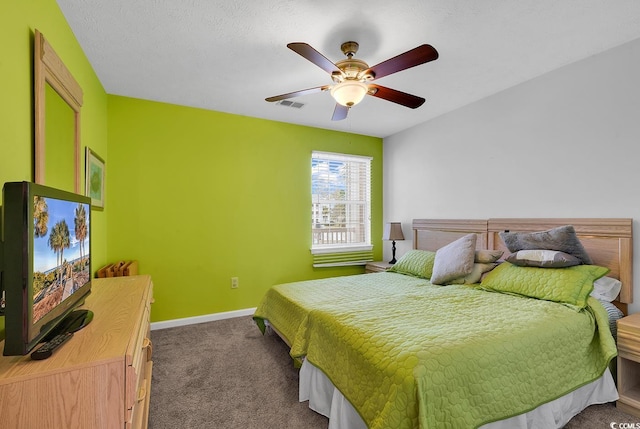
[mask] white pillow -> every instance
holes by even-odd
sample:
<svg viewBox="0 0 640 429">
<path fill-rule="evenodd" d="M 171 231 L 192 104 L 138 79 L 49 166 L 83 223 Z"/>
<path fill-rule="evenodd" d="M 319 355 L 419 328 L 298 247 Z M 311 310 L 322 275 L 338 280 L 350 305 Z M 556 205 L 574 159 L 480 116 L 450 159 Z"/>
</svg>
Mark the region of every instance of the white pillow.
<svg viewBox="0 0 640 429">
<path fill-rule="evenodd" d="M 448 284 L 451 280 L 467 276 L 472 272 L 474 265 L 475 250 L 477 238 L 477 234 L 468 234 L 441 248 L 436 251 L 431 279 L 431 284 L 440 285 Z"/>
<path fill-rule="evenodd" d="M 452 280 L 448 283 L 453 284 L 474 284 L 479 283 L 481 279 L 483 274 L 490 271 L 498 265 L 497 263 L 475 263 L 471 273 L 463 277 Z"/>
<path fill-rule="evenodd" d="M 607 302 L 611 302 L 615 300 L 619 294 L 621 289 L 622 283 L 618 280 L 614 278 L 608 277 L 602 277 L 592 283 L 594 284 L 594 288 L 590 295 L 596 298 Z"/>
<path fill-rule="evenodd" d="M 499 258 L 503 255 L 503 251 L 499 250 L 475 250 L 475 263 L 492 263 L 497 262 Z"/>
<path fill-rule="evenodd" d="M 552 268 L 558 268 L 574 266 L 581 264 L 581 260 L 574 256 L 561 251 L 538 249 L 532 249 L 530 250 L 521 250 L 511 254 L 505 258 L 505 260 L 515 265 L 529 267 Z"/>
</svg>

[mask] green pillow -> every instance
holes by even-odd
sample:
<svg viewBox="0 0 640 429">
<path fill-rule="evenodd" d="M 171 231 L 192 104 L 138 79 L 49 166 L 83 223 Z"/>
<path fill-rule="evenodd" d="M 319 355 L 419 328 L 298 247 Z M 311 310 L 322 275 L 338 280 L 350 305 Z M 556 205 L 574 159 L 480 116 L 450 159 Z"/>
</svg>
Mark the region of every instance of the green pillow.
<svg viewBox="0 0 640 429">
<path fill-rule="evenodd" d="M 435 258 L 435 252 L 413 249 L 415 250 L 410 250 L 401 257 L 399 259 L 388 271 L 428 279 L 431 277 Z"/>
<path fill-rule="evenodd" d="M 515 294 L 550 301 L 569 304 L 581 308 L 586 307 L 589 295 L 593 289 L 593 282 L 609 272 L 608 268 L 592 265 L 580 265 L 562 268 L 520 267 L 506 261 L 490 272 L 481 282 L 481 287 L 486 290 Z"/>
</svg>

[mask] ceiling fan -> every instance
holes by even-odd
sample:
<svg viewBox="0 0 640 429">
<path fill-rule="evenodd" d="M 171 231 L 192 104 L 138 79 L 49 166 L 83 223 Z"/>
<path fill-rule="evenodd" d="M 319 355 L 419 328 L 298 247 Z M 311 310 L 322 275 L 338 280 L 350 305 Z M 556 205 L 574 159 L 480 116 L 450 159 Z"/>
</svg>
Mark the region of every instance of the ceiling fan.
<svg viewBox="0 0 640 429">
<path fill-rule="evenodd" d="M 369 95 L 383 99 L 414 109 L 421 106 L 425 102 L 423 98 L 368 82 L 370 82 L 388 75 L 437 59 L 439 55 L 435 48 L 427 43 L 371 67 L 365 62 L 354 57 L 359 47 L 359 43 L 352 41 L 341 44 L 341 49 L 347 58 L 334 63 L 328 59 L 307 43 L 296 42 L 287 44 L 287 47 L 329 73 L 335 84 L 310 88 L 266 98 L 267 102 L 273 102 L 328 90 L 336 101 L 336 105 L 331 119 L 335 121 L 345 119 L 350 108 L 362 101 L 365 95 Z"/>
</svg>

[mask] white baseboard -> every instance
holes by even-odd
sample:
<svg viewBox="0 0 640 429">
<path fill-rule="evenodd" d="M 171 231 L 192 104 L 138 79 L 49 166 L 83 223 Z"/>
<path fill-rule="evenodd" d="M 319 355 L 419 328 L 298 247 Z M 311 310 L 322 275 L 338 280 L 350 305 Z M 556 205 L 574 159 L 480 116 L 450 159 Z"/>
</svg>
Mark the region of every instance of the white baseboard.
<svg viewBox="0 0 640 429">
<path fill-rule="evenodd" d="M 245 309 L 232 311 L 198 316 L 191 317 L 151 323 L 151 330 L 155 330 L 201 323 L 214 321 L 238 317 L 253 315 L 256 309 L 256 308 Z"/>
</svg>

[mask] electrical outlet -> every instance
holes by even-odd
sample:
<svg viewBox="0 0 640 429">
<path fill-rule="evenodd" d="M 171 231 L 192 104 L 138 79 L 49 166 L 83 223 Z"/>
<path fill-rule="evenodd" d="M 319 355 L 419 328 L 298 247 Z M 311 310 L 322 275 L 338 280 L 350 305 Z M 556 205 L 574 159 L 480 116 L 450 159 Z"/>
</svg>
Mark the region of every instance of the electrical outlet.
<svg viewBox="0 0 640 429">
<path fill-rule="evenodd" d="M 238 277 L 232 277 L 231 280 L 231 288 L 233 288 L 234 289 L 239 287 L 239 281 Z"/>
</svg>

